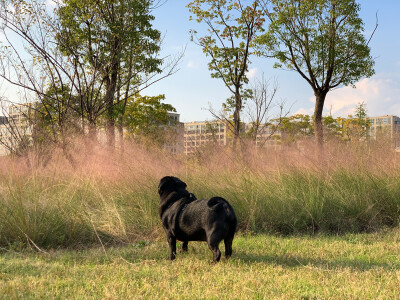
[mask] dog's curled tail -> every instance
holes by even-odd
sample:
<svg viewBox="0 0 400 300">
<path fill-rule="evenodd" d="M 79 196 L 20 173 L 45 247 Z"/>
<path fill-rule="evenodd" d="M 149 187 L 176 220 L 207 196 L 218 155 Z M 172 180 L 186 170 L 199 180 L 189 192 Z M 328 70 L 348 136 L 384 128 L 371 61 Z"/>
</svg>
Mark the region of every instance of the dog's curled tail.
<svg viewBox="0 0 400 300">
<path fill-rule="evenodd" d="M 217 210 L 223 209 L 227 218 L 227 219 L 232 226 L 233 224 L 233 228 L 234 233 L 236 231 L 237 223 L 237 219 L 234 211 L 232 207 L 229 203 L 228 201 L 221 197 L 212 197 L 208 202 L 207 204 L 209 208 Z"/>
</svg>

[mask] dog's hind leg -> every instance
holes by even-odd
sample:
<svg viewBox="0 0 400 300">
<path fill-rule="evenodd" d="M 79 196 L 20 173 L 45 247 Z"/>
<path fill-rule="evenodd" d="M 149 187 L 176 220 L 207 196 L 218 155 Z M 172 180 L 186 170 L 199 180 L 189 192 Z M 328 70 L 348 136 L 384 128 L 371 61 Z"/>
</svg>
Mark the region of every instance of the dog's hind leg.
<svg viewBox="0 0 400 300">
<path fill-rule="evenodd" d="M 228 233 L 227 234 L 224 239 L 225 249 L 225 257 L 228 259 L 232 254 L 232 245 L 235 233 L 236 226 L 231 226 Z"/>
<path fill-rule="evenodd" d="M 221 256 L 221 252 L 219 249 L 219 245 L 221 238 L 220 240 L 219 234 L 214 233 L 212 234 L 211 234 L 207 240 L 209 248 L 213 253 L 213 262 L 215 263 L 219 261 Z"/>
<path fill-rule="evenodd" d="M 182 244 L 182 252 L 187 252 L 188 250 L 188 241 L 184 241 Z"/>
<path fill-rule="evenodd" d="M 225 256 L 228 260 L 229 256 L 230 258 L 232 254 L 232 248 L 233 236 L 229 236 L 224 239 L 225 249 Z"/>
</svg>

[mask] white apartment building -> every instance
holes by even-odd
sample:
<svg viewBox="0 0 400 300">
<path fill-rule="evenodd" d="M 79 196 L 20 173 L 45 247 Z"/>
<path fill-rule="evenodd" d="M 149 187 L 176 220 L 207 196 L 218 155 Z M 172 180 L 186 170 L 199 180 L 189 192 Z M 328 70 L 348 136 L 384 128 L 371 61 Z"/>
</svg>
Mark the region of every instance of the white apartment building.
<svg viewBox="0 0 400 300">
<path fill-rule="evenodd" d="M 30 103 L 26 104 L 18 104 L 10 105 L 8 109 L 8 117 L 4 116 L 0 117 L 0 156 L 8 155 L 10 153 L 9 149 L 15 149 L 19 144 L 21 139 L 25 137 L 30 137 L 32 134 L 32 128 L 28 122 L 28 117 L 31 112 L 31 104 Z"/>
<path fill-rule="evenodd" d="M 184 153 L 187 154 L 193 153 L 199 148 L 211 142 L 215 143 L 219 145 L 226 145 L 228 141 L 228 130 L 226 122 L 222 121 L 204 121 L 202 122 L 190 122 L 184 124 Z"/>
<path fill-rule="evenodd" d="M 394 144 L 396 147 L 400 145 L 400 118 L 394 115 L 386 115 L 382 116 L 374 117 L 369 117 L 368 120 L 369 122 L 368 135 L 370 138 L 377 139 L 380 134 L 388 137 L 393 140 Z"/>
<path fill-rule="evenodd" d="M 260 124 L 255 141 L 256 146 L 261 147 L 267 147 L 272 146 L 277 147 L 279 144 L 277 138 L 281 136 L 281 133 L 277 126 L 272 126 L 264 124 Z M 253 128 L 253 124 L 247 124 L 246 123 L 245 128 L 246 133 L 252 132 Z"/>
<path fill-rule="evenodd" d="M 183 144 L 184 136 L 184 124 L 180 122 L 180 114 L 176 113 L 168 112 L 168 116 L 169 120 L 168 125 L 167 123 L 168 128 L 172 129 L 172 133 L 169 141 L 164 144 L 164 149 L 172 153 L 176 154 L 180 154 L 184 153 L 184 142 Z"/>
</svg>

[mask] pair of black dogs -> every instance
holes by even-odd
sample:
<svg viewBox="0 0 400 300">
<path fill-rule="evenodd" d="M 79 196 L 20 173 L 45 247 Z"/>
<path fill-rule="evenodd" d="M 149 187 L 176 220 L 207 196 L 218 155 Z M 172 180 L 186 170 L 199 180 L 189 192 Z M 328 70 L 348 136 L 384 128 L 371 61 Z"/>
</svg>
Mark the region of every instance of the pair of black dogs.
<svg viewBox="0 0 400 300">
<path fill-rule="evenodd" d="M 170 249 L 170 259 L 174 260 L 176 256 L 176 240 L 182 241 L 182 251 L 188 251 L 188 241 L 206 241 L 210 249 L 213 253 L 213 262 L 219 262 L 221 255 L 219 248 L 219 243 L 224 239 L 226 259 L 230 257 L 232 253 L 232 244 L 237 225 L 237 219 L 234 211 L 230 204 L 224 199 L 220 197 L 214 197 L 210 199 L 200 200 L 186 190 L 187 184 L 175 177 L 171 176 L 161 178 L 158 190 L 161 200 L 159 209 L 159 213 L 163 227 L 166 233 Z"/>
</svg>

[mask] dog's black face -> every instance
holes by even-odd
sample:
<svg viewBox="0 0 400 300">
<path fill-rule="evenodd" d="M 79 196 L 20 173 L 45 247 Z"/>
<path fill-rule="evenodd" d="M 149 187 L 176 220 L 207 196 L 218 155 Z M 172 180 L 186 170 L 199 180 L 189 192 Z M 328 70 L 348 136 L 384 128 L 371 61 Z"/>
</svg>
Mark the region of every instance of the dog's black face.
<svg viewBox="0 0 400 300">
<path fill-rule="evenodd" d="M 165 192 L 170 192 L 186 189 L 187 186 L 186 183 L 175 177 L 171 176 L 164 176 L 160 181 L 158 188 L 158 192 L 161 197 L 161 194 Z"/>
</svg>

